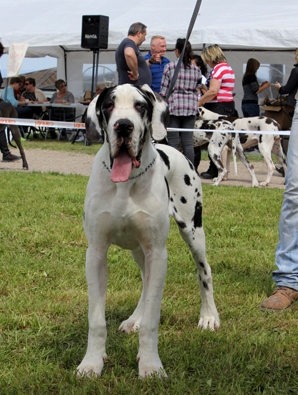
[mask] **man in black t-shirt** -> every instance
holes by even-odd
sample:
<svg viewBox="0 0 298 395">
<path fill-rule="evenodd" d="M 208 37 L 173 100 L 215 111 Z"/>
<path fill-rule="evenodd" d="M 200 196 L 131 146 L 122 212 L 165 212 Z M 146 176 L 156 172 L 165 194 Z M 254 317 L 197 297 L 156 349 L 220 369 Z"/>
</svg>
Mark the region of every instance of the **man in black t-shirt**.
<svg viewBox="0 0 298 395">
<path fill-rule="evenodd" d="M 121 42 L 116 51 L 115 57 L 118 74 L 118 83 L 119 85 L 127 83 L 138 85 L 148 84 L 150 87 L 152 78 L 150 70 L 144 58 L 139 50 L 139 46 L 145 41 L 147 32 L 146 27 L 144 24 L 138 22 L 131 25 L 128 32 L 128 36 Z"/>
</svg>

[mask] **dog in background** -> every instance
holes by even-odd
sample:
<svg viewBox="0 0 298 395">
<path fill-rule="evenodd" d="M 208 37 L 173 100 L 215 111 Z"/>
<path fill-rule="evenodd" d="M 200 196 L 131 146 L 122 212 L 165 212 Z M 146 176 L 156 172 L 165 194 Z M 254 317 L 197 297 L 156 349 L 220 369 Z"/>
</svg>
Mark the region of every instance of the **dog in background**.
<svg viewBox="0 0 298 395">
<path fill-rule="evenodd" d="M 198 326 L 203 329 L 217 329 L 220 324 L 218 313 L 214 302 L 211 270 L 206 258 L 204 231 L 202 221 L 202 190 L 199 176 L 187 158 L 177 150 L 166 145 L 153 145 L 152 140 L 162 140 L 166 135 L 165 120 L 167 116 L 167 105 L 147 86 L 138 87 L 127 84 L 105 89 L 96 100 L 92 102 L 88 109 L 86 126 L 87 138 L 98 140 L 97 126 L 105 132 L 104 144 L 95 157 L 85 199 L 84 228 L 88 243 L 86 258 L 86 274 L 88 286 L 89 310 L 89 331 L 87 353 L 78 368 L 78 374 L 90 376 L 101 374 L 106 356 L 105 346 L 107 334 L 105 315 L 105 308 L 108 270 L 107 253 L 110 245 L 113 244 L 129 250 L 140 269 L 143 283 L 143 290 L 138 304 L 131 316 L 120 325 L 119 329 L 127 334 L 139 331 L 139 349 L 137 357 L 140 377 L 145 377 L 156 374 L 162 377 L 166 376 L 158 351 L 158 328 L 163 288 L 167 265 L 166 241 L 170 227 L 169 214 L 173 216 L 178 225 L 180 233 L 190 249 L 197 267 L 202 304 Z"/>
<path fill-rule="evenodd" d="M 210 157 L 218 169 L 218 177 L 213 180 L 215 186 L 219 185 L 222 180 L 226 180 L 228 171 L 224 165 L 224 161 L 222 159 L 222 155 L 225 147 L 229 147 L 232 151 L 236 175 L 237 172 L 236 154 L 249 172 L 252 180 L 252 187 L 257 187 L 259 184 L 256 178 L 253 167 L 247 159 L 242 148 L 238 134 L 234 132 L 234 128 L 232 123 L 224 119 L 220 120 L 197 120 L 195 123 L 195 129 L 199 129 L 193 133 L 193 140 L 194 148 L 203 145 L 208 141 L 208 152 Z M 214 132 L 214 130 L 223 130 L 223 133 Z M 211 132 L 200 131 L 200 129 L 206 130 L 210 130 Z"/>
<path fill-rule="evenodd" d="M 271 180 L 275 167 L 274 162 L 273 164 L 271 153 L 275 154 L 284 174 L 286 170 L 286 162 L 281 143 L 281 138 L 279 134 L 280 128 L 279 124 L 273 119 L 262 116 L 258 117 L 242 118 L 233 119 L 231 120 L 235 131 L 265 131 L 272 132 L 272 134 L 247 133 L 249 134 L 239 133 L 239 139 L 244 150 L 252 146 L 257 145 L 267 167 L 267 175 L 266 180 L 260 183 L 261 186 L 268 186 Z M 199 111 L 199 120 L 218 120 L 229 119 L 231 118 L 214 113 L 200 106 Z M 230 163 L 230 156 L 227 152 L 226 159 L 222 161 L 226 163 L 227 170 L 229 173 Z M 227 151 L 223 151 L 224 156 Z"/>
</svg>

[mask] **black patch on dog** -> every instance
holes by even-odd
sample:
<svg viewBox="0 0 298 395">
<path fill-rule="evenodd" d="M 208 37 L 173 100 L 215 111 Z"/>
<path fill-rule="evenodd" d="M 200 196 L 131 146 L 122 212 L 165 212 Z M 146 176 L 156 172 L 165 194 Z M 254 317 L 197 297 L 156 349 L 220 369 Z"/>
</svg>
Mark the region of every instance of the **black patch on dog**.
<svg viewBox="0 0 298 395">
<path fill-rule="evenodd" d="M 166 184 L 167 190 L 168 198 L 170 198 L 170 192 L 168 183 L 166 178 L 164 178 Z"/>
<path fill-rule="evenodd" d="M 185 197 L 182 196 L 180 199 L 180 201 L 184 204 L 188 203 L 187 202 L 187 199 L 186 201 Z"/>
<path fill-rule="evenodd" d="M 191 186 L 192 184 L 191 185 L 191 180 L 189 176 L 190 175 L 185 174 L 184 177 L 184 181 L 187 186 Z"/>
<path fill-rule="evenodd" d="M 239 135 L 240 141 L 241 144 L 247 143 L 246 142 L 248 139 L 248 135 L 246 134 L 242 134 L 242 133 Z"/>
<path fill-rule="evenodd" d="M 197 201 L 195 206 L 194 215 L 192 219 L 193 223 L 195 228 L 200 227 L 202 227 L 202 203 L 198 201 Z"/>
<path fill-rule="evenodd" d="M 181 221 L 178 221 L 176 220 L 177 223 L 180 228 L 182 229 L 186 228 L 186 226 L 185 222 Z"/>
<path fill-rule="evenodd" d="M 205 289 L 208 290 L 209 290 L 208 284 L 204 281 L 202 282 Z"/>
<path fill-rule="evenodd" d="M 207 270 L 206 272 L 205 266 L 203 262 L 199 262 L 199 264 L 202 268 L 203 270 L 204 268 L 204 274 L 207 275 Z"/>
<path fill-rule="evenodd" d="M 170 164 L 169 157 L 162 151 L 158 149 L 157 150 L 157 151 L 159 154 L 161 158 L 165 164 L 168 168 L 170 171 Z"/>
</svg>

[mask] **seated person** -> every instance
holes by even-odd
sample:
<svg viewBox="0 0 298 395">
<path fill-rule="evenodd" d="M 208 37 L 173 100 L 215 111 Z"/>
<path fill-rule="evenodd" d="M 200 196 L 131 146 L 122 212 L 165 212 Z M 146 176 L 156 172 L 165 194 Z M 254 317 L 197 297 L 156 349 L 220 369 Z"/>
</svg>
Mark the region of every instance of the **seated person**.
<svg viewBox="0 0 298 395">
<path fill-rule="evenodd" d="M 26 98 L 22 97 L 21 96 L 19 100 L 17 100 L 14 95 L 14 90 L 18 90 L 20 88 L 21 84 L 21 79 L 18 77 L 12 77 L 9 82 L 9 86 L 5 87 L 2 93 L 2 100 L 13 105 L 16 109 L 18 113 L 18 117 L 20 118 L 24 118 L 28 119 L 32 118 L 33 114 L 31 109 L 25 106 L 26 102 Z"/>
<path fill-rule="evenodd" d="M 53 94 L 52 99 L 51 97 L 50 103 L 56 103 L 67 104 L 74 103 L 75 99 L 73 94 L 67 90 L 67 85 L 65 81 L 59 78 L 55 83 L 55 85 L 57 92 Z M 75 108 L 51 108 L 51 120 L 63 121 L 70 122 L 75 120 Z M 55 138 L 56 133 L 51 127 L 50 131 L 51 137 Z M 65 137 L 66 133 L 62 133 L 61 136 Z"/>
<path fill-rule="evenodd" d="M 33 117 L 33 113 L 31 109 L 25 105 L 27 100 L 23 97 L 20 97 L 19 101 L 15 98 L 15 94 L 14 92 L 20 88 L 22 82 L 20 78 L 18 77 L 12 77 L 9 82 L 9 86 L 5 87 L 2 93 L 2 100 L 5 102 L 9 103 L 16 108 L 17 114 L 18 112 L 18 117 L 22 119 L 32 119 Z M 25 126 L 20 128 L 20 132 L 23 139 L 28 128 L 29 127 Z"/>
<path fill-rule="evenodd" d="M 22 94 L 22 98 L 23 97 L 30 102 L 34 102 L 41 103 L 48 101 L 47 100 L 44 94 L 40 89 L 36 88 L 36 82 L 34 78 L 27 78 L 26 77 L 24 87 L 25 85 L 25 90 Z M 46 111 L 46 107 L 31 107 L 29 106 L 32 111 L 32 113 L 39 117 L 41 113 Z"/>
<path fill-rule="evenodd" d="M 25 90 L 25 76 L 21 75 L 19 77 L 21 80 L 21 84 L 19 88 L 15 90 L 14 89 L 14 94 L 16 99 L 19 100 L 22 94 Z"/>
<path fill-rule="evenodd" d="M 57 92 L 53 94 L 52 99 L 51 97 L 50 103 L 57 103 L 68 104 L 73 103 L 75 102 L 74 95 L 70 92 L 67 90 L 67 86 L 66 82 L 61 79 L 60 79 L 55 82 L 55 86 L 57 90 Z M 74 119 L 74 109 L 63 109 L 63 111 L 60 110 L 62 109 L 57 108 L 53 108 L 51 111 L 51 119 L 59 120 L 64 121 L 73 121 Z"/>
</svg>

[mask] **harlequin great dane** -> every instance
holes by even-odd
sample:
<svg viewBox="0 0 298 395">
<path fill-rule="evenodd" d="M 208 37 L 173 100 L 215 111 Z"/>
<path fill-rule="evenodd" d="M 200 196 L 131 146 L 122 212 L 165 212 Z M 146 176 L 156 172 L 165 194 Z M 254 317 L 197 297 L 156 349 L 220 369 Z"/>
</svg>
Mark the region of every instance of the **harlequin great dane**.
<svg viewBox="0 0 298 395">
<path fill-rule="evenodd" d="M 214 179 L 214 184 L 215 186 L 219 185 L 221 181 L 227 179 L 228 170 L 224 165 L 222 158 L 222 154 L 225 147 L 228 146 L 232 151 L 235 169 L 235 173 L 237 174 L 237 167 L 235 155 L 237 155 L 248 171 L 252 180 L 252 187 L 257 187 L 259 184 L 256 178 L 253 167 L 247 159 L 243 151 L 238 134 L 233 132 L 234 131 L 234 127 L 232 123 L 226 120 L 197 120 L 194 127 L 198 130 L 193 133 L 193 143 L 195 148 L 208 142 L 208 152 L 210 157 L 218 169 L 218 177 Z M 214 132 L 214 130 L 224 130 L 225 132 L 220 133 L 218 132 Z M 212 132 L 200 131 L 199 129 L 209 130 Z"/>
<path fill-rule="evenodd" d="M 260 183 L 261 186 L 268 186 L 271 180 L 275 167 L 271 156 L 271 152 L 277 156 L 278 162 L 285 174 L 286 168 L 286 163 L 284 154 L 281 143 L 281 138 L 279 134 L 280 128 L 279 124 L 273 119 L 267 117 L 262 116 L 258 117 L 239 118 L 232 121 L 235 131 L 267 131 L 272 133 L 268 134 L 248 133 L 250 134 L 239 133 L 240 142 L 244 150 L 252 146 L 257 145 L 260 152 L 267 166 L 267 175 L 266 180 Z M 216 122 L 219 120 L 224 120 L 226 117 L 210 111 L 200 106 L 199 111 L 199 118 L 201 121 L 206 120 L 213 120 Z M 230 156 L 227 154 L 227 160 L 226 167 L 229 173 L 230 161 Z"/>
<path fill-rule="evenodd" d="M 87 353 L 78 368 L 78 375 L 101 375 L 106 355 L 105 345 L 107 334 L 105 316 L 105 308 L 108 270 L 107 265 L 107 252 L 110 245 L 114 244 L 131 251 L 133 257 L 140 269 L 143 282 L 143 290 L 138 304 L 131 316 L 120 325 L 119 329 L 126 333 L 139 331 L 139 349 L 137 357 L 139 364 L 139 376 L 146 377 L 156 373 L 161 377 L 166 376 L 163 366 L 158 354 L 158 328 L 163 288 L 167 265 L 166 241 L 170 227 L 169 214 L 173 216 L 177 223 L 181 234 L 191 251 L 197 267 L 202 303 L 198 326 L 203 329 L 208 328 L 212 330 L 219 327 L 220 321 L 214 301 L 211 271 L 206 259 L 204 232 L 202 222 L 202 191 L 199 177 L 192 164 L 177 150 L 165 145 L 153 145 L 151 138 L 159 140 L 166 135 L 166 130 L 161 121 L 165 116 L 166 105 L 158 99 L 147 85 L 139 87 L 126 84 L 104 90 L 96 101 L 88 108 L 87 138 L 90 138 L 88 127 L 93 135 L 96 125 L 100 126 L 105 134 L 104 143 L 95 158 L 87 188 L 85 203 L 84 227 L 88 243 L 86 258 L 86 274 L 88 285 L 89 307 L 89 331 Z"/>
</svg>

